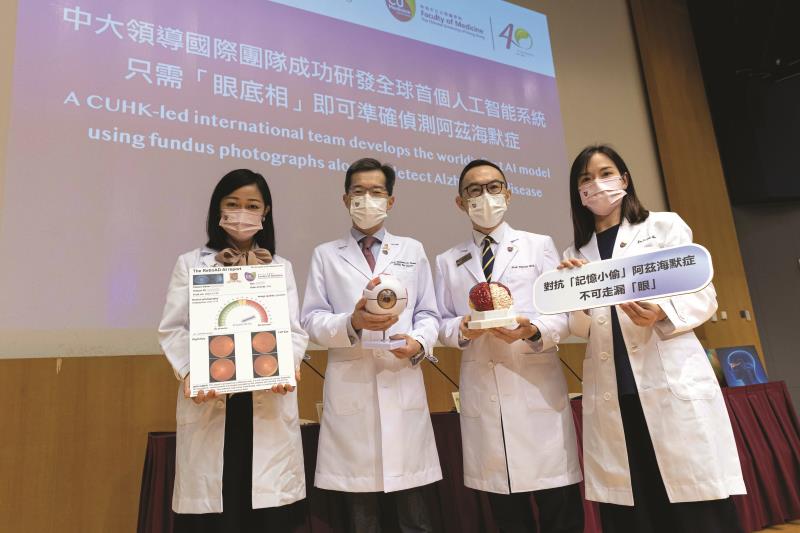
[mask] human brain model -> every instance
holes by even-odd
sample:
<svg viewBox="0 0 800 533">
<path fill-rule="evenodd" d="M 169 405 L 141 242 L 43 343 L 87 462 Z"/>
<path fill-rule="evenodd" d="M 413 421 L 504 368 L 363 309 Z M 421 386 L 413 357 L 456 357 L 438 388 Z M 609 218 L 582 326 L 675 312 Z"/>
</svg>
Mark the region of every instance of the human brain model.
<svg viewBox="0 0 800 533">
<path fill-rule="evenodd" d="M 477 284 L 470 290 L 469 297 L 470 307 L 477 311 L 488 311 L 504 309 L 510 309 L 513 305 L 513 299 L 509 290 L 505 285 L 497 282 L 482 282 Z"/>
<path fill-rule="evenodd" d="M 405 309 L 408 301 L 407 290 L 398 278 L 387 274 L 383 274 L 371 279 L 363 293 L 363 295 L 366 300 L 366 310 L 371 313 L 381 315 L 400 315 Z"/>
<path fill-rule="evenodd" d="M 479 282 L 469 292 L 469 304 L 472 311 L 468 328 L 473 329 L 483 329 L 499 327 L 513 328 L 517 326 L 516 318 L 513 308 L 513 300 L 510 290 L 503 284 L 496 282 Z"/>
</svg>

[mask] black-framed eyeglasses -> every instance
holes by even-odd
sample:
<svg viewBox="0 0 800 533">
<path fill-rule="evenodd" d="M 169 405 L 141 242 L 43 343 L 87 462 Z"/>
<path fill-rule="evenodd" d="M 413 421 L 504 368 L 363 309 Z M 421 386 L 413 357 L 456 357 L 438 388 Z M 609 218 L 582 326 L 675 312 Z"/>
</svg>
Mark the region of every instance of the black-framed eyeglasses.
<svg viewBox="0 0 800 533">
<path fill-rule="evenodd" d="M 388 190 L 384 187 L 380 186 L 368 188 L 360 186 L 353 186 L 347 192 L 352 196 L 363 196 L 368 193 L 372 196 L 381 197 L 385 197 L 389 195 Z"/>
<path fill-rule="evenodd" d="M 462 194 L 470 198 L 476 198 L 482 195 L 484 190 L 493 195 L 502 193 L 505 189 L 506 185 L 504 181 L 500 180 L 496 180 L 485 184 L 471 184 L 464 188 Z"/>
</svg>

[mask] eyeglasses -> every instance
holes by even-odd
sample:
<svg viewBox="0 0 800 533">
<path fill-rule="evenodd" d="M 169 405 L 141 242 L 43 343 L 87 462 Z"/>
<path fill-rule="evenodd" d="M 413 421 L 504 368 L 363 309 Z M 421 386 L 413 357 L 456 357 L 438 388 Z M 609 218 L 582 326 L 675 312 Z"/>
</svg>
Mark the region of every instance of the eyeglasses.
<svg viewBox="0 0 800 533">
<path fill-rule="evenodd" d="M 467 197 L 472 198 L 476 198 L 482 195 L 484 190 L 493 195 L 496 194 L 500 194 L 505 189 L 506 185 L 504 181 L 496 180 L 485 184 L 472 184 L 464 188 L 462 194 L 466 194 Z"/>
<path fill-rule="evenodd" d="M 372 196 L 381 197 L 385 197 L 389 195 L 388 190 L 384 187 L 380 186 L 369 188 L 364 187 L 360 186 L 353 186 L 348 191 L 351 196 L 363 196 L 368 193 Z"/>
</svg>

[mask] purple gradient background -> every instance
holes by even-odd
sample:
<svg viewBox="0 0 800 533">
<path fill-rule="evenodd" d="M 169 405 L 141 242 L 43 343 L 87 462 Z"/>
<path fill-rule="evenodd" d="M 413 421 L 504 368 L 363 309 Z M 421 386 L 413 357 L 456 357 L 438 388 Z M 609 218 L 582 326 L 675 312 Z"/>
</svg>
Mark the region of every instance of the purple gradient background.
<svg viewBox="0 0 800 533">
<path fill-rule="evenodd" d="M 245 167 L 263 173 L 272 187 L 279 254 L 293 261 L 301 294 L 313 246 L 346 233 L 350 221 L 341 203 L 343 171 L 275 168 L 266 163 L 150 149 L 141 150 L 87 139 L 88 127 L 114 128 L 146 134 L 157 130 L 162 137 L 192 138 L 219 146 L 233 142 L 241 146 L 348 161 L 371 154 L 414 171 L 459 173 L 462 166 L 398 158 L 355 150 L 91 110 L 82 104 L 90 94 L 137 100 L 181 110 L 187 107 L 242 120 L 263 120 L 279 126 L 311 128 L 321 132 L 452 153 L 461 153 L 530 166 L 550 167 L 552 179 L 508 175 L 513 184 L 543 189 L 543 199 L 515 197 L 507 219 L 518 228 L 553 235 L 560 247 L 567 244 L 570 232 L 564 143 L 556 79 L 261 0 L 242 0 L 235 9 L 211 0 L 131 3 L 86 0 L 79 3 L 82 10 L 124 22 L 133 18 L 306 57 L 461 92 L 462 96 L 473 95 L 545 111 L 549 127 L 541 129 L 292 76 L 155 47 L 118 39 L 110 31 L 96 36 L 97 23 L 75 32 L 62 18 L 65 3 L 21 2 L 19 8 L 11 125 L 0 234 L 3 247 L 22 260 L 0 265 L 0 329 L 151 328 L 159 321 L 169 274 L 178 254 L 203 244 L 208 199 L 216 181 L 230 169 Z M 521 132 L 521 150 L 509 150 L 310 113 L 314 91 Z M 396 205 L 387 224 L 390 231 L 421 239 L 430 257 L 469 237 L 467 218 L 453 208 L 454 188 L 398 180 Z M 300 113 L 212 96 L 211 72 L 289 87 L 290 103 L 301 97 L 305 111 Z M 179 91 L 126 79 L 128 57 L 182 66 L 185 86 Z M 78 94 L 82 107 L 61 104 L 71 90 Z M 203 83 L 194 82 L 196 67 L 209 70 Z"/>
</svg>

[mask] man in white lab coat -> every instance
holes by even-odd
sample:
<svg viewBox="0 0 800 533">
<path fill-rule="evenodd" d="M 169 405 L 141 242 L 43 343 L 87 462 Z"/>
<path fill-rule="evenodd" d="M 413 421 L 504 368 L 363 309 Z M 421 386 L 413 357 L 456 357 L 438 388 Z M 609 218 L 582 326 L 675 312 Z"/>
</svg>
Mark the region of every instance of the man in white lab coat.
<svg viewBox="0 0 800 533">
<path fill-rule="evenodd" d="M 324 402 L 314 486 L 345 492 L 353 531 L 379 531 L 377 492 L 393 492 L 401 531 L 432 531 L 421 487 L 442 478 L 427 402 L 420 362 L 431 353 L 437 337 L 439 321 L 430 267 L 421 243 L 415 240 L 390 234 L 384 227 L 384 221 L 395 200 L 393 193 L 395 175 L 392 167 L 367 157 L 353 163 L 346 172 L 344 202 L 354 223 L 344 238 L 317 246 L 313 253 L 302 312 L 302 323 L 311 341 L 328 349 L 328 363 L 324 388 Z M 398 316 L 378 315 L 367 312 L 362 294 L 369 281 L 382 273 L 391 274 L 403 282 L 408 292 L 408 307 Z M 381 340 L 385 334 L 387 338 L 405 340 L 405 345 L 391 351 L 362 348 L 362 340 Z"/>
<path fill-rule="evenodd" d="M 530 500 L 532 492 L 539 509 L 538 532 L 583 532 L 582 501 L 578 487 L 581 477 L 576 438 L 565 380 L 557 350 L 558 341 L 569 334 L 567 315 L 538 315 L 533 304 L 533 282 L 543 272 L 555 269 L 559 262 L 559 256 L 551 237 L 512 229 L 503 219 L 511 196 L 502 170 L 490 161 L 476 160 L 469 163 L 461 173 L 456 206 L 471 219 L 470 239 L 438 256 L 436 262 L 436 297 L 442 318 L 439 338 L 444 345 L 463 349 L 460 379 L 461 426 L 466 486 L 488 493 L 495 522 L 501 532 L 536 531 Z M 469 291 L 476 283 L 493 280 L 507 286 L 513 297 L 518 326 L 514 329 L 471 330 L 467 328 L 471 312 L 468 300 Z"/>
</svg>

